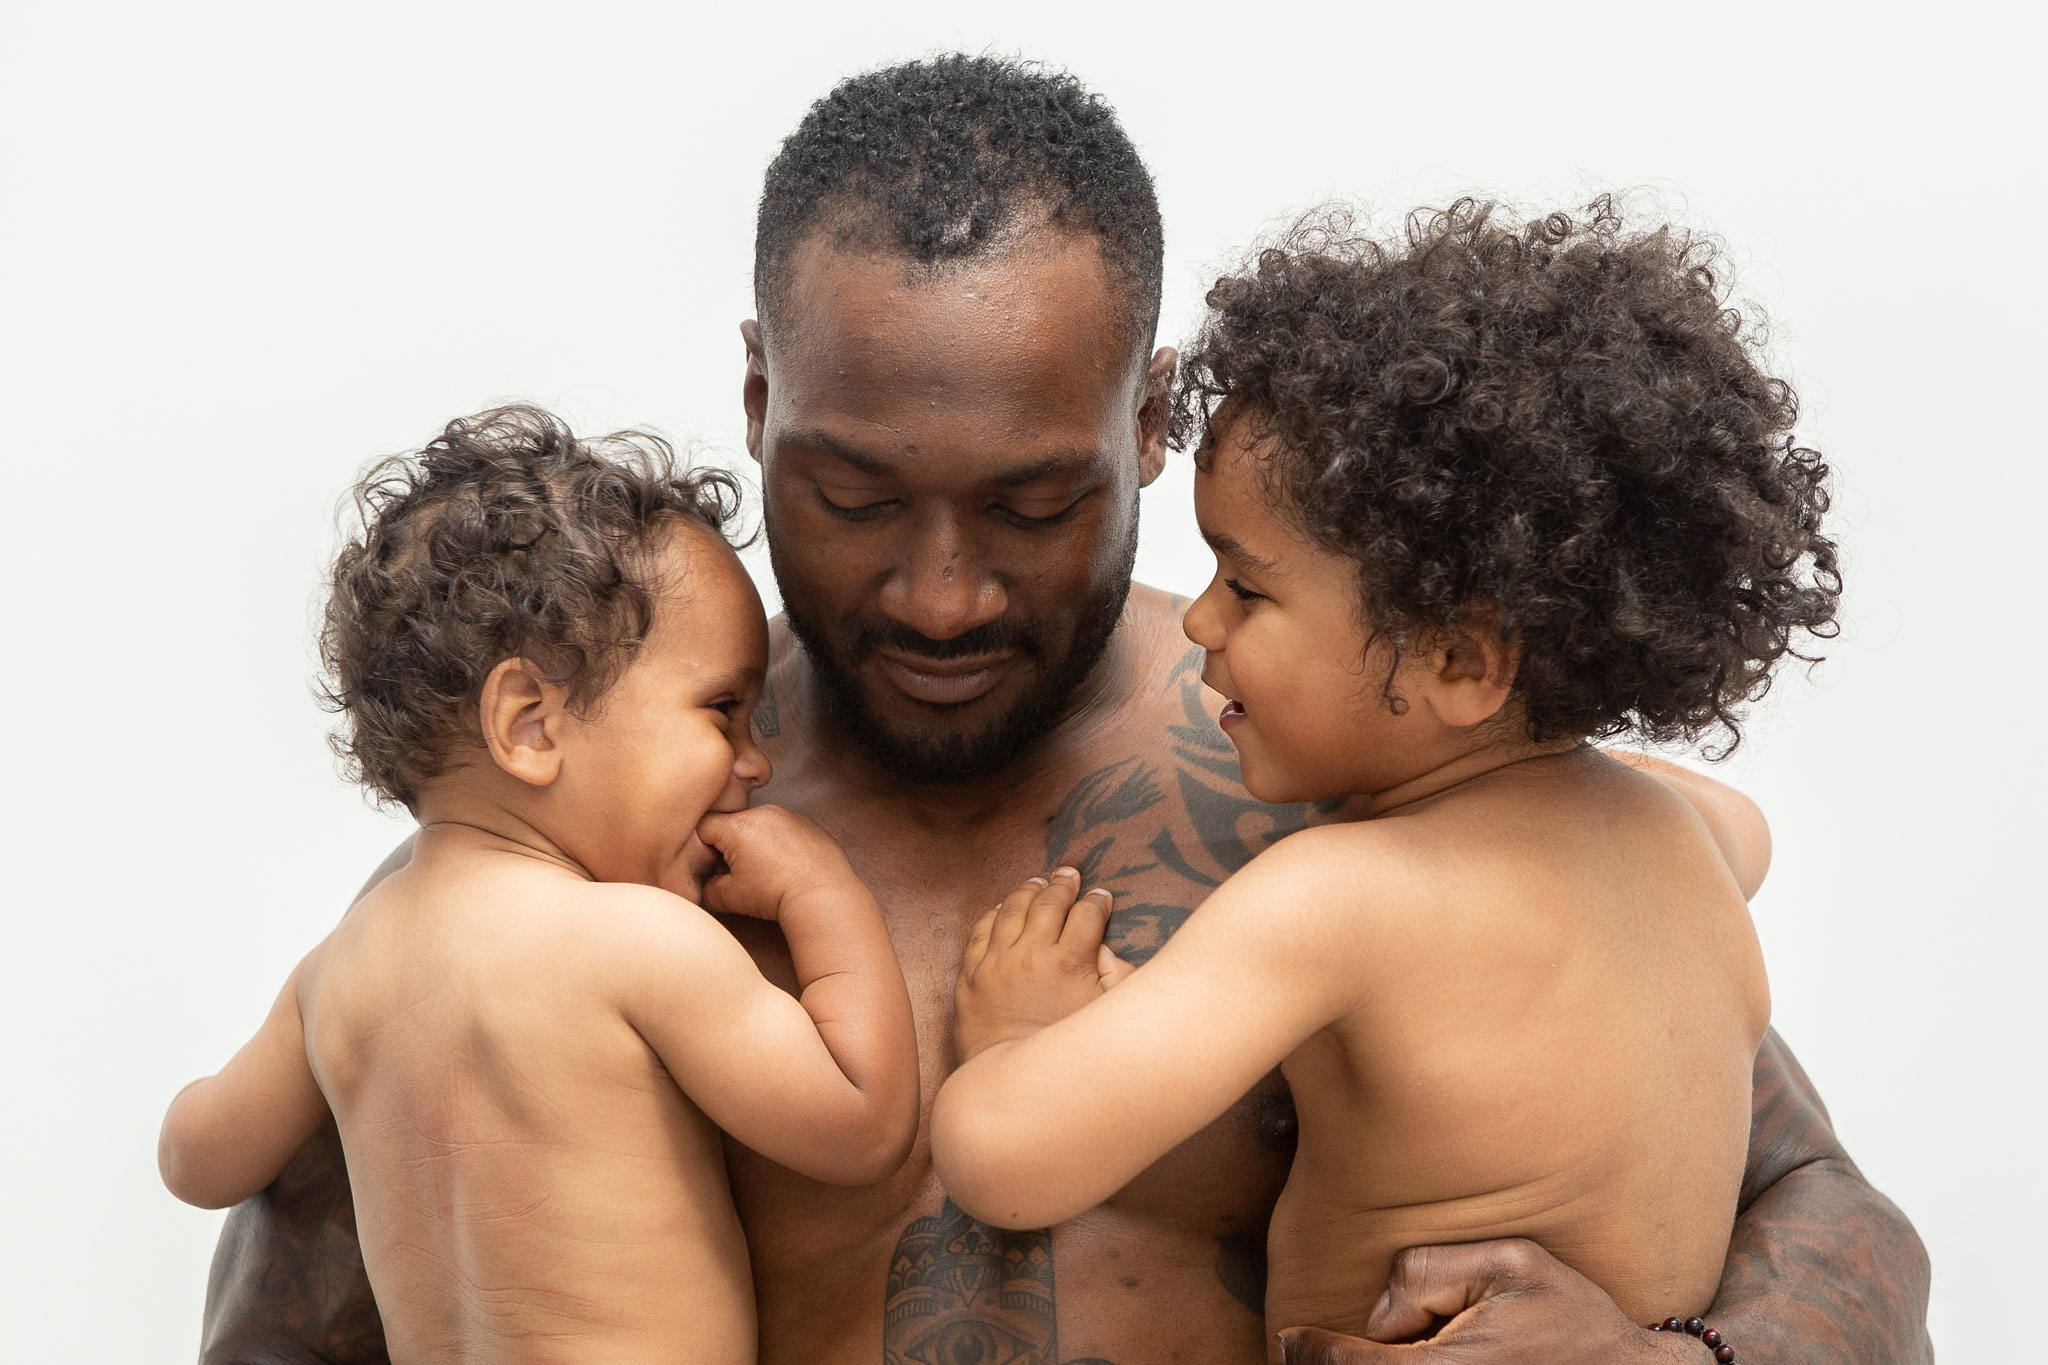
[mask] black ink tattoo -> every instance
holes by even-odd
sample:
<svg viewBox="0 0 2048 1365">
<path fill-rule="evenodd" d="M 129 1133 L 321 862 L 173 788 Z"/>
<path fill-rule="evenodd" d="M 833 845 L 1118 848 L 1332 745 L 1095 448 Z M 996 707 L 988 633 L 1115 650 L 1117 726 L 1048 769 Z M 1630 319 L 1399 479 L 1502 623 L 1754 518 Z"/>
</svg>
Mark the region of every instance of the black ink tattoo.
<svg viewBox="0 0 2048 1365">
<path fill-rule="evenodd" d="M 884 1309 L 884 1365 L 1060 1365 L 1054 1309 L 1054 1272 L 1051 1234 L 1048 1230 L 1007 1231 L 974 1221 L 948 1198 L 938 1214 L 912 1220 L 901 1235 L 888 1271 Z"/>
<path fill-rule="evenodd" d="M 778 705 L 772 677 L 765 681 L 762 697 L 752 714 L 752 723 L 758 735 L 764 738 L 773 738 L 779 736 L 781 730 Z"/>
<path fill-rule="evenodd" d="M 1761 1047 L 1755 1069 L 1750 1157 L 1730 1253 L 1709 1317 L 1751 1361 L 1843 1365 L 1874 1361 L 1929 1365 L 1934 1356 L 1926 1328 L 1930 1264 L 1920 1239 L 1898 1208 L 1867 1184 L 1836 1138 L 1817 1093 L 1774 1029 Z"/>
<path fill-rule="evenodd" d="M 337 1130 L 330 1122 L 287 1167 L 271 1188 L 231 1210 L 220 1240 L 209 1279 L 200 1360 L 207 1365 L 389 1365 L 380 1320 L 362 1264 L 347 1174 Z"/>
</svg>

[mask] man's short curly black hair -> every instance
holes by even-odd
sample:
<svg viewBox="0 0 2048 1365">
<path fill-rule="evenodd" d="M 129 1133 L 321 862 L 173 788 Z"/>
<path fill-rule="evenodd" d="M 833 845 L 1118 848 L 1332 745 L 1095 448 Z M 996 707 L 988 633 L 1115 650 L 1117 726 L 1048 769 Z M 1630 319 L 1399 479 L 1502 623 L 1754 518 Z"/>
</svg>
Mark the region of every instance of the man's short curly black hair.
<svg viewBox="0 0 2048 1365">
<path fill-rule="evenodd" d="M 652 625 L 654 582 L 649 541 L 666 528 L 688 522 L 724 535 L 739 511 L 739 484 L 721 468 L 681 469 L 668 442 L 634 431 L 580 442 L 560 419 L 532 406 L 508 406 L 456 420 L 420 452 L 377 463 L 353 491 L 359 525 L 334 564 L 320 641 L 324 702 L 344 718 L 332 742 L 346 769 L 380 799 L 416 808 L 420 792 L 464 748 L 479 745 L 471 711 L 491 670 L 506 658 L 527 657 L 570 688 L 571 704 L 588 708 L 612 684 Z"/>
<path fill-rule="evenodd" d="M 1158 322 L 1164 239 L 1151 175 L 1107 102 L 1064 72 L 1016 60 L 952 53 L 851 76 L 813 104 L 767 170 L 757 218 L 754 282 L 758 315 L 771 334 L 789 258 L 812 231 L 828 226 L 842 244 L 891 252 L 927 268 L 972 259 L 1004 246 L 1011 232 L 1039 213 L 1055 226 L 1097 236 L 1116 291 L 1119 320 L 1138 344 L 1149 343 Z"/>
<path fill-rule="evenodd" d="M 1400 646 L 1487 603 L 1523 651 L 1516 687 L 1536 739 L 1634 734 L 1652 741 L 1718 739 L 1727 753 L 1739 740 L 1738 707 L 1766 691 L 1773 666 L 1807 637 L 1833 637 L 1841 587 L 1835 543 L 1820 528 L 1829 501 L 1827 465 L 1792 436 L 1799 409 L 1792 387 L 1763 368 L 1759 324 L 1728 306 L 1722 251 L 1712 239 L 1668 226 L 1631 230 L 1609 196 L 1575 216 L 1560 212 L 1516 222 L 1501 205 L 1465 199 L 1444 210 L 1417 210 L 1389 240 L 1358 233 L 1342 210 L 1313 214 L 1207 295 L 1212 312 L 1186 356 L 1176 400 L 1176 440 L 1207 461 L 1211 421 L 1244 418 L 1273 451 L 1267 473 L 1276 505 L 1315 542 L 1357 560 L 1367 627 Z"/>
</svg>

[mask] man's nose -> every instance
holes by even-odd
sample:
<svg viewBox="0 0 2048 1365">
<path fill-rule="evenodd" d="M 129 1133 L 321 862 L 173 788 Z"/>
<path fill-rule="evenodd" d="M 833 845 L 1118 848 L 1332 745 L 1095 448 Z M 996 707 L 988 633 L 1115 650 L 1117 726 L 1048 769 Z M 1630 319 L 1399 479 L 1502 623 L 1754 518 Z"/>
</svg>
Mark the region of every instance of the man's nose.
<svg viewBox="0 0 2048 1365">
<path fill-rule="evenodd" d="M 976 547 L 950 510 L 940 508 L 923 519 L 882 589 L 880 606 L 894 620 L 931 639 L 949 639 L 999 619 L 1008 605 L 1002 582 L 989 572 Z"/>
</svg>

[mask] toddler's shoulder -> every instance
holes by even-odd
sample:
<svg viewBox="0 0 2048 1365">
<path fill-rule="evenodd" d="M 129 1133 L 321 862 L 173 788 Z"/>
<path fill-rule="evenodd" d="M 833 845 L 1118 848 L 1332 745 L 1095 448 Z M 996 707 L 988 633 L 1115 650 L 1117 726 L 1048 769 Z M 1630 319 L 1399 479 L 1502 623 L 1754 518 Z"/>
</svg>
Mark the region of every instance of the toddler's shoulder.
<svg viewBox="0 0 2048 1365">
<path fill-rule="evenodd" d="M 1382 950 L 1392 945 L 1411 927 L 1431 923 L 1441 907 L 1449 858 L 1443 838 L 1403 821 L 1363 820 L 1310 827 L 1283 838 L 1259 854 L 1225 884 L 1266 916 L 1287 918 L 1355 942 L 1367 933 Z"/>
</svg>

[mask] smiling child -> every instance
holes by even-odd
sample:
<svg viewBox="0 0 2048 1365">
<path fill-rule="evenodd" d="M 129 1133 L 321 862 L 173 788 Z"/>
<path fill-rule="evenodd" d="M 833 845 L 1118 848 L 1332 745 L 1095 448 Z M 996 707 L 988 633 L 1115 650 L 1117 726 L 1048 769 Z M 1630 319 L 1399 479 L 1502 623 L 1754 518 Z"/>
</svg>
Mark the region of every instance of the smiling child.
<svg viewBox="0 0 2048 1365">
<path fill-rule="evenodd" d="M 1527 1236 L 1584 1274 L 1641 1323 L 1704 1311 L 1721 1275 L 1745 1163 L 1753 1062 L 1770 1013 L 1763 961 L 1745 903 L 1768 865 L 1768 837 L 1753 805 L 1709 780 L 1591 747 L 1605 736 L 1736 740 L 1740 711 L 1805 635 L 1830 635 L 1839 591 L 1833 543 L 1820 532 L 1827 468 L 1791 438 L 1797 405 L 1722 296 L 1712 244 L 1668 228 L 1632 232 L 1610 203 L 1514 224 L 1497 207 L 1465 201 L 1379 241 L 1311 224 L 1216 286 L 1179 395 L 1185 434 L 1198 437 L 1195 509 L 1218 572 L 1185 617 L 1251 794 L 1266 802 L 1318 802 L 1335 818 L 1279 842 L 1224 883 L 1150 963 L 1127 977 L 1097 957 L 1104 902 L 1083 898 L 1070 871 L 1020 888 L 976 929 L 956 997 L 961 1059 L 933 1114 L 934 1160 L 954 1200 L 977 1218 L 1012 1227 L 1054 1225 L 1103 1200 L 1280 1065 L 1300 1111 L 1300 1146 L 1270 1228 L 1266 1321 L 1399 1339 L 1429 1330 L 1429 1315 L 1372 1313 L 1398 1251 L 1412 1246 Z"/>
<path fill-rule="evenodd" d="M 545 412 L 509 407 L 454 423 L 420 455 L 380 465 L 357 491 L 365 526 L 337 561 L 322 643 L 348 760 L 372 793 L 411 808 L 421 827 L 409 862 L 376 885 L 294 970 L 261 1030 L 220 1072 L 181 1091 L 164 1122 L 159 1164 L 174 1195 L 218 1208 L 260 1192 L 332 1114 L 346 1155 L 365 1263 L 394 1361 L 752 1361 L 756 1326 L 747 1252 L 728 1188 L 719 1131 L 816 1180 L 862 1185 L 895 1170 L 910 1147 L 918 1112 L 916 1053 L 907 994 L 877 905 L 831 839 L 807 820 L 747 801 L 770 771 L 749 730 L 767 662 L 763 607 L 724 534 L 738 487 L 720 471 L 678 471 L 662 442 L 631 434 L 581 443 Z M 711 909 L 779 920 L 793 956 L 799 996 L 770 986 Z"/>
</svg>

